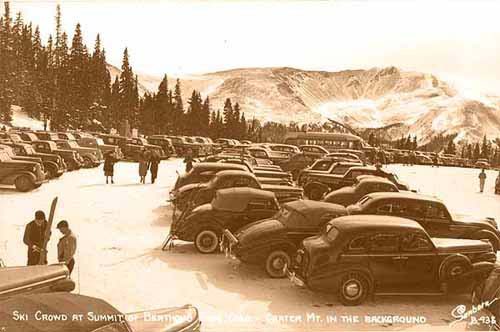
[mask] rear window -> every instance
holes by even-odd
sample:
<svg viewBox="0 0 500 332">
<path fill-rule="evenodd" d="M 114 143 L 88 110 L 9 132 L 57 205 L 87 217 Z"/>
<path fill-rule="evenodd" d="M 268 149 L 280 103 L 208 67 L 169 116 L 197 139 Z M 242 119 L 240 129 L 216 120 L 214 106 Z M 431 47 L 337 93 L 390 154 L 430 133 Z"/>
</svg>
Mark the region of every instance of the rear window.
<svg viewBox="0 0 500 332">
<path fill-rule="evenodd" d="M 348 170 L 353 166 L 349 165 L 336 165 L 333 169 L 331 173 L 333 174 L 340 175 L 344 175 L 347 171 Z"/>
<path fill-rule="evenodd" d="M 326 160 L 322 161 L 318 161 L 310 168 L 313 170 L 325 171 L 329 170 L 331 166 L 333 163 L 334 162 L 329 160 Z"/>
</svg>

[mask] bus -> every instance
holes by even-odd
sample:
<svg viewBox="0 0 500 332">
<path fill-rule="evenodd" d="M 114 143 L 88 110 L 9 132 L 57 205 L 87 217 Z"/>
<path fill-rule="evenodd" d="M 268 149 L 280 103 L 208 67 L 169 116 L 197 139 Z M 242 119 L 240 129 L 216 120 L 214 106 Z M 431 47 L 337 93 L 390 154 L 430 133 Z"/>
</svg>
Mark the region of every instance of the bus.
<svg viewBox="0 0 500 332">
<path fill-rule="evenodd" d="M 330 152 L 338 151 L 339 149 L 348 150 L 356 150 L 360 151 L 369 150 L 370 146 L 361 138 L 355 135 L 344 133 L 313 132 L 290 132 L 285 135 L 284 143 L 287 144 L 299 146 L 304 145 L 318 145 L 323 147 Z"/>
</svg>

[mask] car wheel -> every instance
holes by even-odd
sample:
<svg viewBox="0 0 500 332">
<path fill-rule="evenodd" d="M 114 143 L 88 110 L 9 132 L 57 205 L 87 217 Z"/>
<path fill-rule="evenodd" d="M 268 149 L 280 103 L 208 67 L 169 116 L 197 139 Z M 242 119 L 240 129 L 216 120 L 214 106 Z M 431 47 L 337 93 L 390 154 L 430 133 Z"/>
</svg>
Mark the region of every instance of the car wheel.
<svg viewBox="0 0 500 332">
<path fill-rule="evenodd" d="M 202 229 L 195 237 L 195 241 L 194 243 L 196 248 L 200 253 L 207 254 L 214 253 L 219 246 L 219 237 L 216 231 L 209 229 Z"/>
<path fill-rule="evenodd" d="M 339 287 L 338 291 L 339 299 L 341 303 L 347 306 L 353 306 L 361 304 L 367 297 L 369 293 L 369 283 L 368 279 L 364 274 L 357 272 L 350 272 L 344 274 L 340 279 Z"/>
<path fill-rule="evenodd" d="M 36 187 L 35 186 L 30 177 L 26 175 L 25 175 L 17 177 L 14 184 L 17 190 L 21 192 L 27 192 L 32 190 Z"/>
<path fill-rule="evenodd" d="M 54 179 L 52 178 L 56 178 L 58 174 L 57 173 L 57 169 L 53 166 L 49 166 L 45 168 L 47 169 L 49 178 Z"/>
<path fill-rule="evenodd" d="M 291 262 L 290 255 L 286 252 L 281 250 L 277 250 L 271 252 L 268 256 L 265 263 L 265 268 L 268 275 L 272 278 L 282 278 L 286 276 L 284 270 L 285 266 L 290 266 Z"/>
<path fill-rule="evenodd" d="M 452 280 L 457 278 L 466 272 L 469 268 L 468 264 L 467 263 L 464 259 L 454 259 L 444 263 L 442 267 L 440 269 L 440 279 L 445 282 L 449 280 Z"/>
<path fill-rule="evenodd" d="M 87 168 L 91 168 L 93 167 L 93 163 L 90 157 L 83 157 L 84 163 L 84 167 Z"/>
</svg>

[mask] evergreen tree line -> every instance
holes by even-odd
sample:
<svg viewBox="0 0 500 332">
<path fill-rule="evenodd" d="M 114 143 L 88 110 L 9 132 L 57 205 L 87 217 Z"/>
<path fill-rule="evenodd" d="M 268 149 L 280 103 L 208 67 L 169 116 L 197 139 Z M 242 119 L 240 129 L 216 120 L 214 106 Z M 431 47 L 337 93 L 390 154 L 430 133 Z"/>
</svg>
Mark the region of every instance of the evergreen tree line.
<svg viewBox="0 0 500 332">
<path fill-rule="evenodd" d="M 108 131 L 112 128 L 119 129 L 121 124 L 127 120 L 131 128 L 138 128 L 141 133 L 150 134 L 171 134 L 200 135 L 214 137 L 227 137 L 243 139 L 247 137 L 249 127 L 239 104 L 226 99 L 223 111 L 212 111 L 209 98 L 203 99 L 198 91 L 193 91 L 185 107 L 183 103 L 181 84 L 178 79 L 173 89 L 169 89 L 167 77 L 163 78 L 156 92 L 140 95 L 138 78 L 131 66 L 128 49 L 124 49 L 120 74 L 113 80 L 108 69 L 105 50 L 98 34 L 92 51 L 84 44 L 81 24 L 76 25 L 71 42 L 62 27 L 62 17 L 59 5 L 56 10 L 54 35 L 50 35 L 46 43 L 42 42 L 38 25 L 34 29 L 31 23 L 24 23 L 22 16 L 19 12 L 13 20 L 11 16 L 9 2 L 4 2 L 4 12 L 0 20 L 0 121 L 7 122 L 12 120 L 11 105 L 19 105 L 29 116 L 49 122 L 51 130 L 78 129 L 96 131 Z"/>
</svg>

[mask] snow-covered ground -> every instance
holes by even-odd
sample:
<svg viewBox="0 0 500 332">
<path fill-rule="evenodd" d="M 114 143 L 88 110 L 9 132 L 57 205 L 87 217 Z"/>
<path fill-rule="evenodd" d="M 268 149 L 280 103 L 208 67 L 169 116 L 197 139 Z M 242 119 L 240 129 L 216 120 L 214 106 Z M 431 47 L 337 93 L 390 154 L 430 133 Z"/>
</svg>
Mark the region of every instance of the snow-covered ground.
<svg viewBox="0 0 500 332">
<path fill-rule="evenodd" d="M 60 196 L 55 221 L 66 219 L 78 237 L 79 243 L 76 266 L 73 277 L 77 283 L 77 292 L 104 298 L 124 312 L 129 312 L 190 303 L 198 307 L 201 315 L 203 331 L 307 331 L 348 330 L 463 330 L 467 327 L 462 323 L 450 326 L 452 309 L 458 305 L 471 303 L 467 295 L 440 297 L 378 297 L 364 305 L 356 307 L 343 307 L 332 296 L 317 294 L 292 286 L 288 280 L 270 280 L 261 269 L 241 265 L 236 261 L 227 259 L 222 255 L 198 255 L 192 244 L 180 243 L 172 251 L 162 252 L 160 247 L 169 230 L 171 209 L 166 200 L 176 177 L 176 170 L 182 171 L 182 160 L 174 159 L 161 163 L 158 184 L 139 185 L 137 163 L 118 163 L 115 172 L 115 185 L 105 185 L 101 168 L 68 173 L 30 193 L 22 193 L 0 188 L 0 255 L 9 266 L 25 264 L 26 248 L 21 241 L 25 224 L 32 219 L 35 210 L 40 209 L 47 211 L 53 196 Z M 422 166 L 408 167 L 395 165 L 388 167 L 397 172 L 401 178 L 420 191 L 440 196 L 455 210 L 500 218 L 500 197 L 493 194 L 493 183 L 496 173 L 488 171 L 487 193 L 478 194 L 477 169 L 435 168 Z M 365 315 L 420 315 L 426 317 L 426 324 L 416 325 L 374 323 L 370 324 L 341 322 L 341 315 L 358 315 L 362 322 Z M 49 247 L 49 262 L 55 262 L 58 233 L 55 229 Z M 321 315 L 322 322 L 307 321 L 307 314 Z M 327 315 L 336 315 L 338 322 L 329 324 L 324 321 Z M 303 323 L 292 323 L 293 317 L 302 319 Z"/>
</svg>

